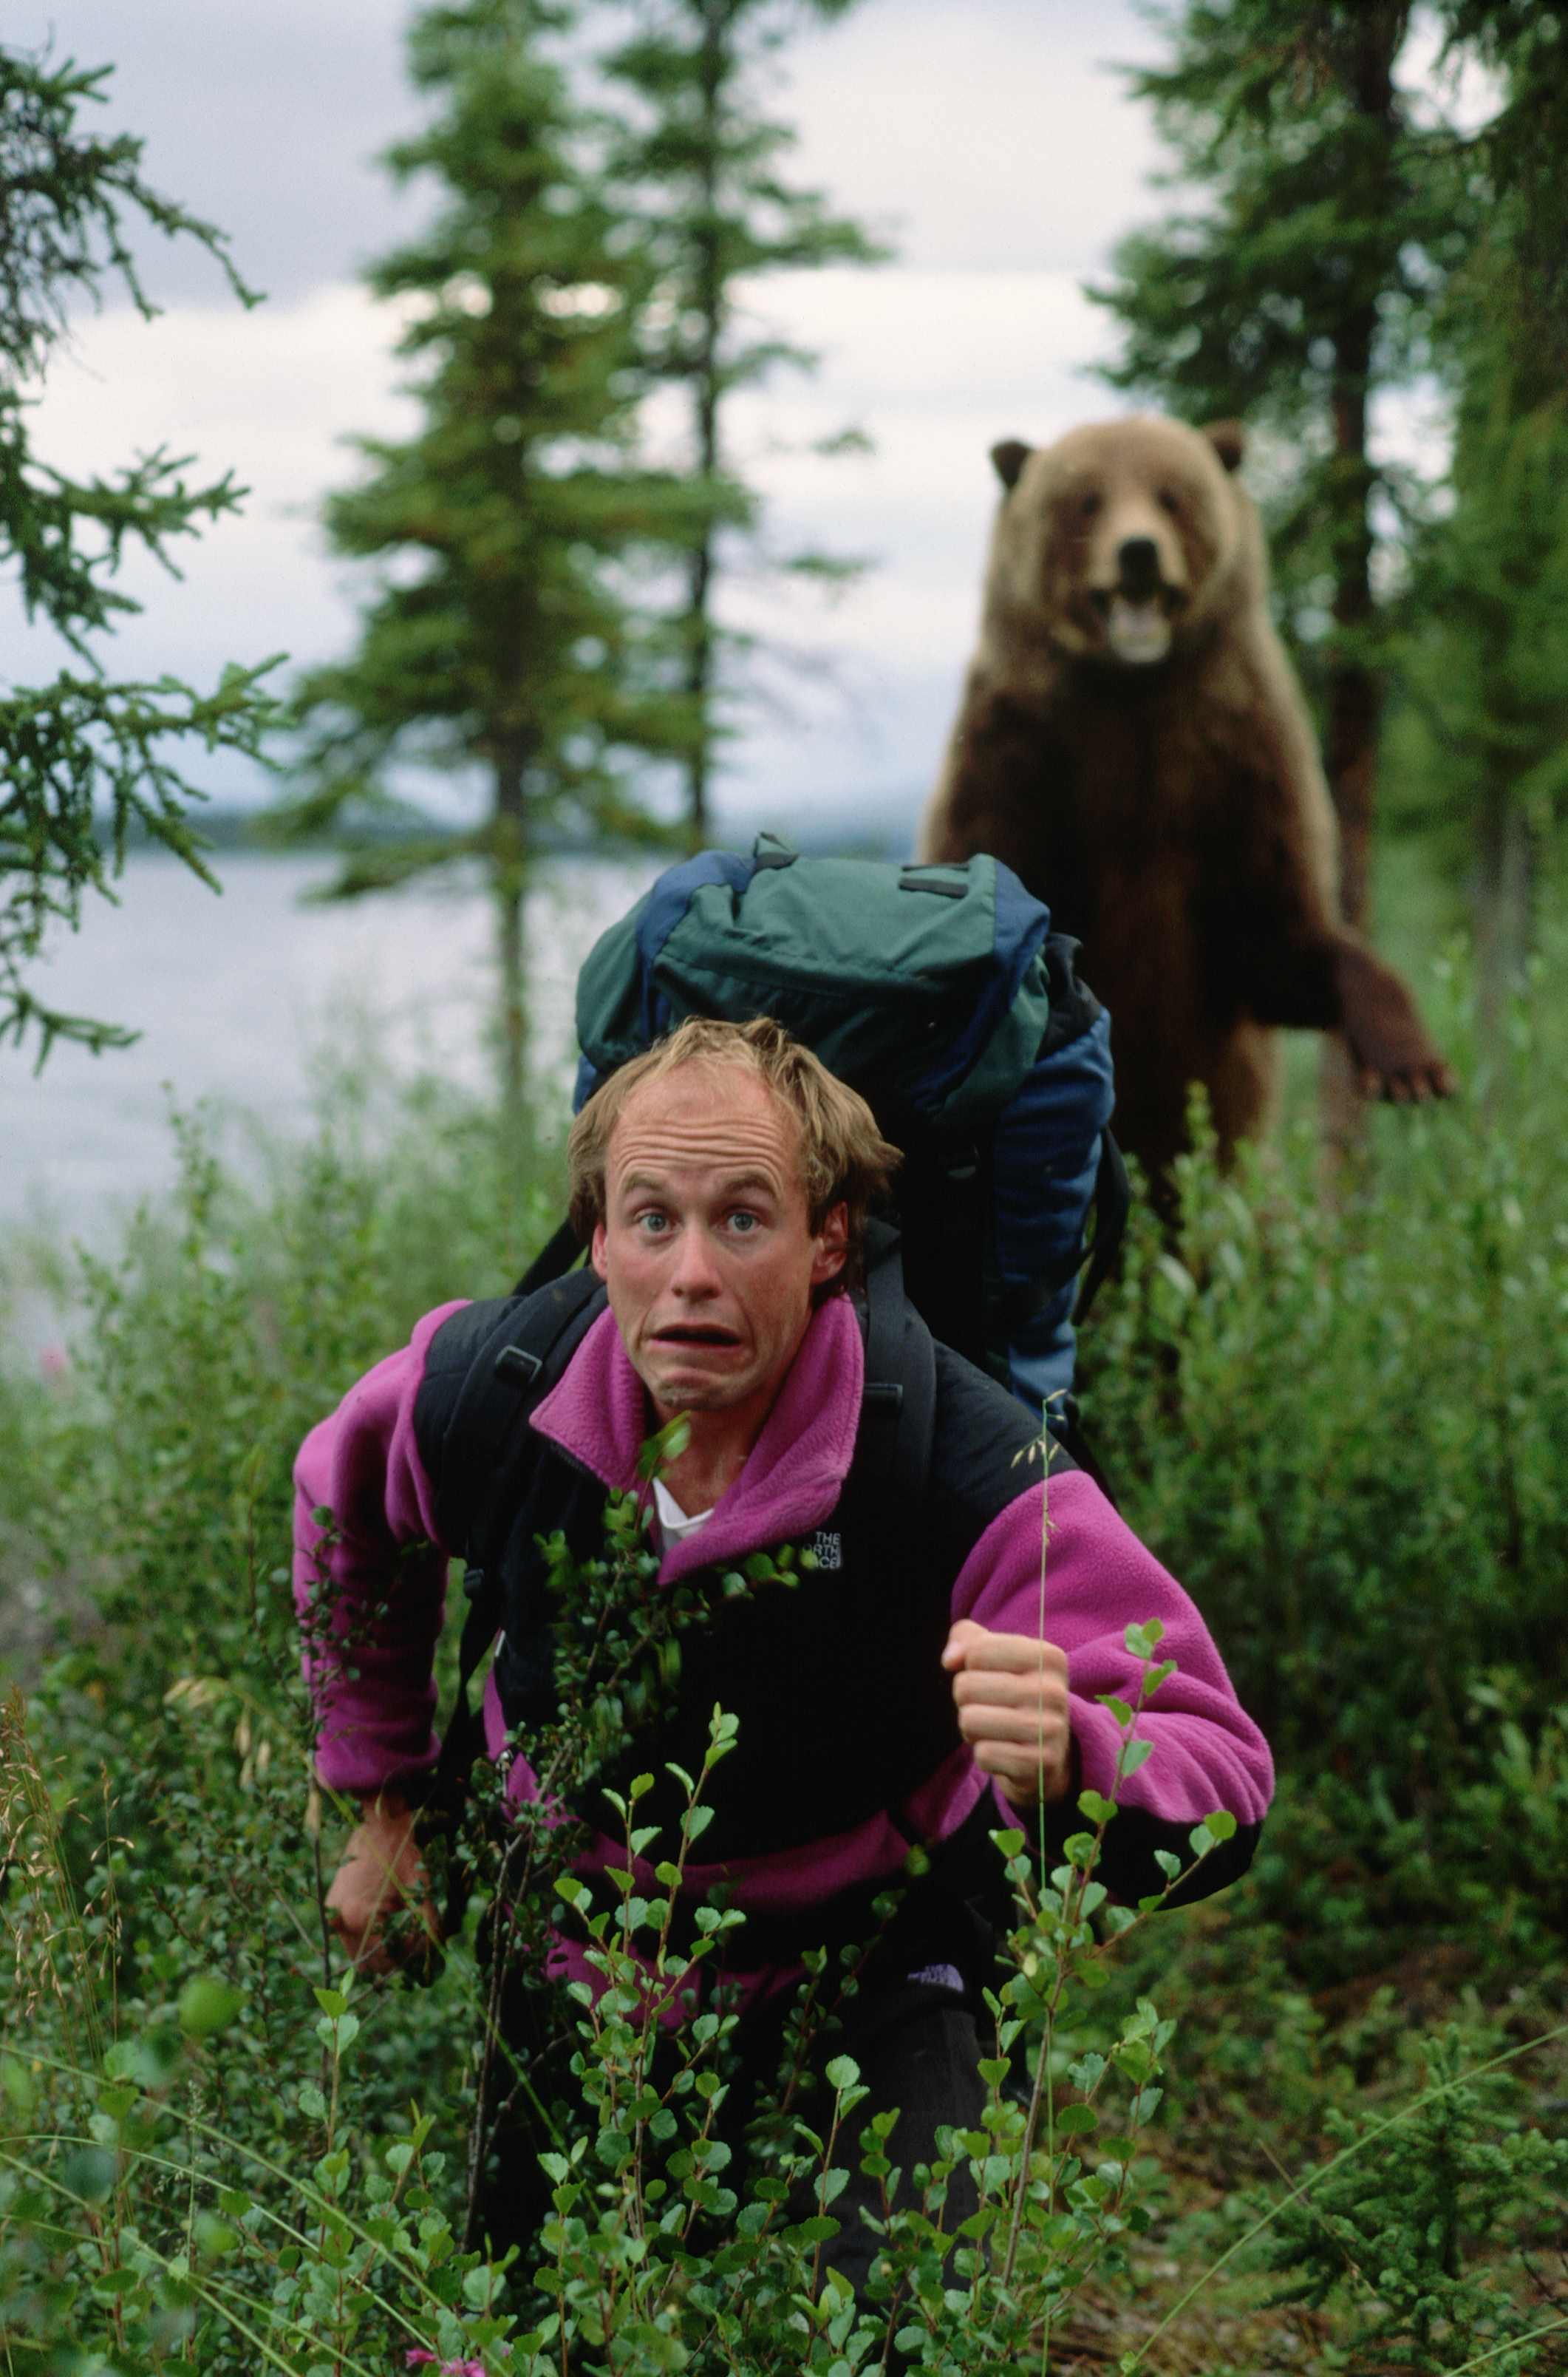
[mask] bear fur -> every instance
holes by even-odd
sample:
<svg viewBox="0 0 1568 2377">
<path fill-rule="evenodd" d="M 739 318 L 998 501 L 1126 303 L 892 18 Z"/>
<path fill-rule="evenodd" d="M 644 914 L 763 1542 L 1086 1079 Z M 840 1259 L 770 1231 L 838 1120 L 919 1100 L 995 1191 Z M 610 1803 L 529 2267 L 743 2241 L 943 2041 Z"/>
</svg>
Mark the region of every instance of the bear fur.
<svg viewBox="0 0 1568 2377">
<path fill-rule="evenodd" d="M 930 863 L 989 852 L 1012 867 L 1082 944 L 1081 973 L 1111 1012 L 1121 1143 L 1158 1174 L 1184 1144 L 1188 1083 L 1205 1085 L 1223 1152 L 1257 1134 L 1272 1101 L 1277 1069 L 1275 1026 L 1342 1032 L 1364 1091 L 1399 1100 L 1447 1093 L 1453 1081 L 1401 978 L 1339 918 L 1336 822 L 1302 695 L 1268 615 L 1265 552 L 1257 509 L 1235 476 L 1243 439 L 1232 423 L 1201 433 L 1166 419 L 1136 417 L 1077 428 L 1042 450 L 1010 440 L 992 450 L 1003 490 L 989 557 L 980 636 L 940 779 L 922 819 L 920 856 Z"/>
</svg>

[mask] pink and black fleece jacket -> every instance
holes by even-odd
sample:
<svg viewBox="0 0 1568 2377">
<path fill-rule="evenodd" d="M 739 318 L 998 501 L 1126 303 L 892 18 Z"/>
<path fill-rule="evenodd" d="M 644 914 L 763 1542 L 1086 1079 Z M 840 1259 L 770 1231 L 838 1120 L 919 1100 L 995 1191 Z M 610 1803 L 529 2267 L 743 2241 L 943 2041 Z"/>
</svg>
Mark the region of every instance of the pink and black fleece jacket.
<svg viewBox="0 0 1568 2377">
<path fill-rule="evenodd" d="M 1204 1865 L 1184 1894 L 1204 1895 L 1245 1869 L 1272 1792 L 1272 1763 L 1194 1605 L 1082 1473 L 1028 1460 L 1029 1417 L 1002 1387 L 939 1347 L 935 1429 L 925 1509 L 893 1516 L 860 1490 L 856 1462 L 865 1369 L 855 1308 L 840 1296 L 819 1308 L 742 1474 L 698 1532 L 665 1549 L 660 1583 L 732 1570 L 754 1551 L 809 1546 L 818 1565 L 797 1589 L 764 1588 L 685 1640 L 672 1727 L 636 1766 L 700 1746 L 716 1697 L 741 1718 L 741 1747 L 713 1778 L 714 1819 L 686 1884 L 695 1894 L 725 1882 L 731 1902 L 766 1928 L 901 1873 L 911 1842 L 942 1843 L 992 1799 L 997 1823 L 1034 1823 L 1010 1810 L 960 1738 L 939 1653 L 952 1620 L 1050 1640 L 1066 1654 L 1081 1786 L 1111 1794 L 1120 1736 L 1103 1695 L 1136 1702 L 1142 1667 L 1124 1644 L 1127 1625 L 1159 1619 L 1175 1667 L 1135 1725 L 1152 1753 L 1121 1786 L 1099 1870 L 1112 1894 L 1131 1900 L 1162 1885 L 1154 1850 L 1191 1862 L 1190 1828 L 1217 1809 L 1235 1816 L 1237 1835 Z M 466 1554 L 441 1498 L 442 1426 L 456 1399 L 443 1385 L 460 1374 L 494 1307 L 445 1306 L 418 1323 L 409 1346 L 378 1364 L 309 1435 L 298 1458 L 295 1594 L 307 1628 L 306 1669 L 320 1714 L 319 1773 L 330 1787 L 362 1796 L 422 1776 L 435 1762 L 434 1653 L 444 1622 L 448 1558 Z M 533 1537 L 560 1523 L 586 1552 L 608 1492 L 630 1489 L 649 1422 L 643 1392 L 608 1310 L 592 1322 L 561 1379 L 533 1411 L 518 1471 L 504 1634 L 484 1702 L 487 1741 L 496 1753 L 549 1685 L 549 1620 Z M 1047 1836 L 1082 1828 L 1072 1798 L 1042 1820 Z M 520 1753 L 507 1777 L 514 1797 L 535 1798 L 537 1779 Z M 621 1862 L 624 1849 L 605 1834 L 584 1863 Z"/>
</svg>

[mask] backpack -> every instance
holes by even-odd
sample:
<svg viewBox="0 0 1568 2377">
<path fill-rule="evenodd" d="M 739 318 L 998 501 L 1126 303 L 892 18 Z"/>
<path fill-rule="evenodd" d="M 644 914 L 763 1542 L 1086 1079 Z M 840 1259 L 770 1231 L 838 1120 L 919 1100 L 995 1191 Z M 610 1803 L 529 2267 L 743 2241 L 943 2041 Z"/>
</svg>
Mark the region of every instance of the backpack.
<svg viewBox="0 0 1568 2377">
<path fill-rule="evenodd" d="M 1071 1400 L 1075 1333 L 1114 1257 L 1129 1209 L 1127 1176 L 1108 1125 L 1113 1096 L 1109 1016 L 1075 973 L 1075 941 L 1051 932 L 1049 911 L 992 857 L 932 866 L 802 857 L 765 834 L 749 858 L 708 851 L 671 868 L 595 946 L 578 976 L 578 1111 L 605 1077 L 692 1014 L 774 1017 L 868 1100 L 885 1136 L 904 1151 L 893 1216 L 869 1225 L 866 1253 L 864 1420 L 892 1512 L 915 1524 L 924 1504 L 934 1404 L 933 1336 L 993 1374 L 1061 1439 L 1069 1456 L 1104 1485 Z M 563 1373 L 604 1296 L 592 1273 L 570 1271 L 581 1248 L 568 1222 L 548 1242 L 469 1357 L 451 1427 L 450 1540 L 465 1539 L 465 1613 L 456 1701 L 421 1825 L 425 1845 L 456 1832 L 483 1728 L 469 1689 L 500 1624 L 498 1516 L 532 1410 Z M 447 1930 L 460 1916 L 464 1882 L 452 1865 Z"/>
<path fill-rule="evenodd" d="M 1063 1428 L 1070 1420 L 1075 1332 L 1119 1245 L 1129 1202 L 1125 1171 L 1108 1126 L 1114 1097 L 1109 1016 L 1074 972 L 1077 943 L 1051 930 L 1050 913 L 993 857 L 929 866 L 801 855 L 764 834 L 749 858 L 710 850 L 672 867 L 594 947 L 579 974 L 576 1017 L 582 1057 L 574 1105 L 579 1109 L 608 1075 L 693 1013 L 741 1021 L 769 1014 L 868 1100 L 883 1135 L 905 1153 L 894 1187 L 905 1289 L 932 1332 Z M 564 1226 L 519 1285 L 526 1293 L 565 1270 L 577 1248 Z"/>
</svg>

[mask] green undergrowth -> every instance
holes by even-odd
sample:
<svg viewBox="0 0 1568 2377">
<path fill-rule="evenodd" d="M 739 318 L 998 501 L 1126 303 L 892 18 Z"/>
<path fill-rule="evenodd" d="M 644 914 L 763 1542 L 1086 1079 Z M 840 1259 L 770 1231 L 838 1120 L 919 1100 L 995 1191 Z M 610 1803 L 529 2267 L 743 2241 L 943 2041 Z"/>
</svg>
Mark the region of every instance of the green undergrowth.
<svg viewBox="0 0 1568 2377">
<path fill-rule="evenodd" d="M 1148 1920 L 1060 2016 L 1053 2087 L 1158 2007 L 1164 2094 L 1124 2168 L 1147 2219 L 1062 2308 L 1050 2354 L 1170 2369 L 1494 2370 L 1555 2365 L 1561 2257 L 1568 1843 L 1568 1536 L 1561 1484 L 1568 1411 L 1568 956 L 1549 930 L 1541 963 L 1485 1056 L 1475 1047 L 1461 945 L 1420 985 L 1466 1089 L 1442 1112 L 1377 1115 L 1358 1172 L 1329 1183 L 1301 1116 L 1229 1180 L 1202 1144 L 1184 1168 L 1180 1238 L 1136 1214 L 1124 1263 L 1083 1338 L 1086 1416 L 1125 1516 L 1194 1595 L 1278 1758 L 1280 1798 L 1248 1880 L 1211 1904 Z M 343 1984 L 319 1911 L 348 1818 L 315 1788 L 287 1591 L 291 1459 L 303 1431 L 433 1304 L 507 1287 L 561 1210 L 559 1122 L 502 1143 L 493 1118 L 433 1084 L 393 1096 L 336 1083 L 316 1132 L 246 1188 L 215 1157 L 199 1117 L 178 1122 L 179 1192 L 141 1215 L 109 1257 L 12 1256 L 8 1293 L 62 1295 L 70 1360 L 44 1375 L 16 1342 L 0 1368 L 0 1550 L 63 1619 L 60 1650 L 28 1692 L 29 1823 L 53 1845 L 36 1875 L 13 1853 L 0 1902 L 15 1956 L 0 1978 L 7 2168 L 37 2153 L 73 2197 L 76 2242 L 134 2231 L 111 2282 L 51 2246 L 26 2319 L 0 2310 L 9 2369 L 270 2366 L 259 2346 L 196 2345 L 197 2299 L 267 2272 L 269 2349 L 299 2371 L 402 2367 L 407 2349 L 500 2370 L 538 2305 L 463 2246 L 486 1969 L 475 1952 L 478 1902 L 434 1988 Z M 880 2366 L 818 2271 L 811 2305 L 767 2361 L 738 2345 L 725 2366 Z M 573 2346 L 575 2369 L 680 2367 L 692 2344 L 680 2322 L 627 2349 L 593 2342 L 590 2318 Z M 20 2254 L 45 2216 L 25 2187 L 0 2209 L 0 2251 Z M 123 2347 L 102 2340 L 118 2287 L 142 2323 Z M 932 2315 L 957 2371 L 964 2326 Z M 379 2278 L 353 2275 L 376 2221 Z"/>
</svg>

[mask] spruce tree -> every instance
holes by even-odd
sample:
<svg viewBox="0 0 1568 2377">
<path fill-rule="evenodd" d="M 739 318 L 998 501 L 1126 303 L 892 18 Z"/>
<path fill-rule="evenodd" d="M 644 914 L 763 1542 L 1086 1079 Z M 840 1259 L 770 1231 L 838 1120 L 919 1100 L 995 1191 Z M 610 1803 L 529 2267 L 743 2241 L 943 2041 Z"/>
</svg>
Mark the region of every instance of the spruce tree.
<svg viewBox="0 0 1568 2377">
<path fill-rule="evenodd" d="M 1455 63 L 1468 58 L 1479 62 L 1502 86 L 1503 104 L 1473 135 L 1468 147 L 1483 173 L 1490 231 L 1497 226 L 1492 205 L 1505 206 L 1510 266 L 1506 295 L 1525 340 L 1554 363 L 1560 379 L 1568 378 L 1568 178 L 1562 168 L 1568 150 L 1568 18 L 1550 0 L 1443 0 L 1438 12 Z"/>
<path fill-rule="evenodd" d="M 1187 0 L 1173 26 L 1173 63 L 1130 75 L 1133 90 L 1151 102 L 1182 180 L 1210 194 L 1209 209 L 1131 237 L 1117 250 L 1115 283 L 1094 293 L 1123 323 L 1126 340 L 1111 383 L 1146 393 L 1191 421 L 1237 414 L 1272 434 L 1290 460 L 1289 496 L 1277 510 L 1275 547 L 1278 580 L 1297 627 L 1321 631 L 1309 676 L 1322 701 L 1325 765 L 1342 833 L 1342 907 L 1349 923 L 1365 926 L 1384 652 L 1377 589 L 1378 508 L 1400 508 L 1402 483 L 1369 452 L 1369 409 L 1377 390 L 1399 384 L 1425 363 L 1432 305 L 1467 245 L 1469 204 L 1454 139 L 1443 126 L 1418 123 L 1395 75 L 1412 12 L 1408 0 Z"/>
<path fill-rule="evenodd" d="M 722 431 L 727 401 L 735 391 L 760 384 L 778 365 L 814 368 L 815 355 L 786 341 L 746 332 L 737 286 L 768 273 L 874 261 L 886 253 L 854 221 L 830 212 L 822 193 L 790 186 L 779 169 L 794 134 L 765 113 L 758 89 L 768 63 L 803 16 L 840 17 L 849 0 L 630 0 L 638 17 L 636 35 L 605 61 L 607 73 L 636 102 L 614 155 L 615 171 L 648 223 L 658 289 L 642 326 L 644 362 L 652 380 L 680 387 L 689 403 L 689 474 L 696 502 L 680 562 L 683 598 L 677 613 L 681 687 L 692 705 L 692 737 L 685 758 L 688 831 L 695 847 L 708 839 L 712 772 L 724 735 L 725 656 L 744 648 L 745 639 L 719 626 L 716 587 L 728 557 L 748 543 L 756 559 L 759 502 L 737 473 Z M 802 550 L 778 565 L 799 575 L 839 583 L 860 565 L 823 552 Z M 821 450 L 863 449 L 864 437 L 849 430 Z"/>
<path fill-rule="evenodd" d="M 669 687 L 659 639 L 628 604 L 625 574 L 639 553 L 681 532 L 682 490 L 636 462 L 636 318 L 647 267 L 584 163 L 581 120 L 547 43 L 573 21 L 552 0 L 451 0 L 421 12 L 409 36 L 412 80 L 440 104 L 427 130 L 388 152 L 395 176 L 434 175 L 445 200 L 427 234 L 384 258 L 368 276 L 374 293 L 410 309 L 398 351 L 415 364 L 423 424 L 407 443 L 359 440 L 367 473 L 326 507 L 333 549 L 386 564 L 351 657 L 312 673 L 297 696 L 309 788 L 286 815 L 293 830 L 312 829 L 396 799 L 395 771 L 404 763 L 487 773 L 490 797 L 482 821 L 463 830 L 424 830 L 352 852 L 332 890 L 344 898 L 475 856 L 487 869 L 498 913 L 504 1096 L 514 1112 L 523 1099 L 525 1056 L 523 902 L 540 830 L 641 832 L 649 822 L 627 787 L 632 758 L 677 753 L 686 737 L 686 710 Z"/>
<path fill-rule="evenodd" d="M 76 479 L 37 460 L 30 421 L 53 355 L 66 334 L 72 300 L 98 302 L 117 283 L 146 318 L 155 316 L 126 240 L 137 220 L 169 237 L 189 236 L 211 252 L 243 303 L 255 302 L 228 262 L 224 234 L 150 188 L 140 176 L 141 141 L 127 134 L 96 138 L 82 122 L 111 72 L 0 47 L 0 558 L 13 567 L 24 613 L 62 638 L 72 659 L 48 684 L 30 687 L 0 677 L 0 1040 L 36 1036 L 41 1064 L 55 1038 L 74 1039 L 97 1052 L 136 1037 L 114 1023 L 55 1011 L 31 988 L 30 969 L 53 921 L 77 927 L 87 890 L 110 896 L 135 827 L 171 850 L 215 889 L 187 810 L 201 795 L 168 758 L 168 747 L 189 739 L 256 756 L 271 707 L 259 684 L 266 668 L 228 668 L 213 693 L 202 694 L 167 675 L 153 682 L 113 681 L 105 673 L 94 642 L 140 607 L 115 580 L 125 552 L 140 546 L 173 570 L 172 546 L 237 507 L 244 493 L 228 474 L 201 485 L 186 481 L 189 460 L 160 448 L 127 463 L 111 479 Z"/>
<path fill-rule="evenodd" d="M 1568 403 L 1556 343 L 1541 334 L 1535 226 L 1521 191 L 1500 194 L 1484 239 L 1444 308 L 1445 358 L 1454 391 L 1454 449 L 1448 486 L 1453 507 L 1430 527 L 1420 546 L 1400 678 L 1425 726 L 1423 760 L 1442 848 L 1463 877 L 1474 914 L 1482 1033 L 1492 1037 L 1505 991 L 1516 985 L 1531 942 L 1535 884 L 1568 797 Z"/>
</svg>

